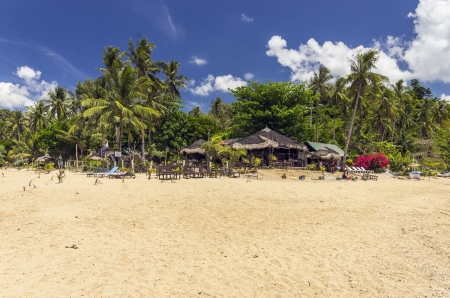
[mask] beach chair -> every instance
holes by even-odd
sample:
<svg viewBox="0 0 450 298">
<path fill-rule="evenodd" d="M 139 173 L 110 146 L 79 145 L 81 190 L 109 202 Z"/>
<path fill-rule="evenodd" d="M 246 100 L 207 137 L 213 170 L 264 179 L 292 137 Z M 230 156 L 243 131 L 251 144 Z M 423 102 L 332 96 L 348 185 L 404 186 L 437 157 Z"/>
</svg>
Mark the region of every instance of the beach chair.
<svg viewBox="0 0 450 298">
<path fill-rule="evenodd" d="M 352 172 L 358 173 L 361 171 L 359 170 L 354 167 L 349 167 L 349 170 Z"/>
<path fill-rule="evenodd" d="M 361 169 L 365 172 L 370 173 L 374 173 L 374 171 L 372 170 L 366 170 L 364 167 L 360 167 L 360 169 Z"/>
<path fill-rule="evenodd" d="M 95 172 L 94 177 L 104 177 L 114 173 L 115 172 L 120 168 L 117 166 L 116 166 L 114 167 L 107 172 L 100 173 L 96 173 Z"/>
</svg>

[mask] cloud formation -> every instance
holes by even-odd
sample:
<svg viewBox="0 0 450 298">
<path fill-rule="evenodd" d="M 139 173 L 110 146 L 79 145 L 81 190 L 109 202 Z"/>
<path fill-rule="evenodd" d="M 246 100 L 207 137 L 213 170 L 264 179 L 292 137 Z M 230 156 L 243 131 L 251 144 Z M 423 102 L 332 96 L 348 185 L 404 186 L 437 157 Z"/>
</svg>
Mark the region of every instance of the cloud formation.
<svg viewBox="0 0 450 298">
<path fill-rule="evenodd" d="M 241 15 L 241 21 L 246 22 L 252 22 L 254 21 L 253 17 L 248 16 L 243 13 Z"/>
<path fill-rule="evenodd" d="M 192 56 L 192 58 L 189 62 L 192 64 L 200 65 L 204 65 L 208 62 L 206 61 L 208 60 L 202 59 L 196 56 Z"/>
<path fill-rule="evenodd" d="M 440 99 L 443 100 L 450 102 L 450 95 L 442 94 L 441 95 Z"/>
<path fill-rule="evenodd" d="M 238 87 L 247 85 L 247 82 L 238 77 L 234 77 L 231 75 L 220 76 L 214 77 L 213 75 L 209 74 L 197 87 L 189 88 L 189 90 L 193 95 L 207 96 L 211 93 L 217 91 L 224 92 L 228 92 L 230 88 L 232 90 Z"/>
<path fill-rule="evenodd" d="M 18 108 L 22 108 L 30 106 L 43 97 L 46 97 L 49 91 L 57 87 L 57 81 L 47 82 L 44 80 L 39 81 L 41 73 L 39 70 L 35 70 L 27 66 L 17 67 L 17 71 L 13 74 L 24 81 L 24 85 L 18 84 L 14 84 L 10 82 L 0 82 L 0 107 L 11 109 Z"/>
<path fill-rule="evenodd" d="M 438 0 L 421 0 L 414 13 L 407 14 L 414 22 L 414 31 L 416 35 L 412 41 L 404 41 L 399 37 L 388 36 L 385 40 L 374 40 L 371 48 L 380 50 L 380 57 L 377 64 L 378 72 L 388 76 L 392 82 L 402 79 L 407 80 L 414 78 L 427 82 L 440 81 L 446 83 L 450 83 L 450 32 L 450 2 Z M 359 52 L 369 49 L 369 47 L 360 46 L 351 48 L 342 42 L 325 41 L 321 46 L 314 38 L 309 39 L 306 44 L 301 44 L 298 49 L 288 49 L 286 40 L 279 36 L 273 36 L 268 42 L 266 55 L 276 57 L 280 65 L 291 68 L 291 81 L 307 81 L 322 65 L 328 67 L 334 76 L 344 76 L 350 73 L 350 66 L 347 60 L 353 58 Z M 398 65 L 403 62 L 407 66 L 404 70 Z"/>
<path fill-rule="evenodd" d="M 250 73 L 245 73 L 244 75 L 244 79 L 247 80 L 252 80 L 254 78 L 254 74 Z"/>
</svg>

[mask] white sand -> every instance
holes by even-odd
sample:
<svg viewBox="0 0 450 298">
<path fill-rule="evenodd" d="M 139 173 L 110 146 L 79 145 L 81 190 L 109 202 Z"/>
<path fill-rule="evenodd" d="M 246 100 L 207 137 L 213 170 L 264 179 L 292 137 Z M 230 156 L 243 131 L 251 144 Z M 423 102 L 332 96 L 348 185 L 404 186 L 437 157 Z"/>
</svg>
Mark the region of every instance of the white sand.
<svg viewBox="0 0 450 298">
<path fill-rule="evenodd" d="M 0 170 L 0 297 L 291 297 L 431 297 L 450 297 L 450 179 L 434 179 L 422 181 L 402 181 L 381 176 L 378 181 L 339 182 L 310 180 L 318 174 L 308 174 L 307 180 L 281 179 L 281 170 L 263 171 L 264 180 L 230 179 L 196 179 L 162 182 L 140 175 L 134 180 L 101 179 L 102 184 L 94 185 L 95 178 L 87 178 L 83 175 L 69 174 L 63 184 L 57 184 L 56 173 L 40 176 L 31 171 Z M 290 171 L 289 179 L 302 173 Z M 65 248 L 75 244 L 79 249 Z"/>
</svg>

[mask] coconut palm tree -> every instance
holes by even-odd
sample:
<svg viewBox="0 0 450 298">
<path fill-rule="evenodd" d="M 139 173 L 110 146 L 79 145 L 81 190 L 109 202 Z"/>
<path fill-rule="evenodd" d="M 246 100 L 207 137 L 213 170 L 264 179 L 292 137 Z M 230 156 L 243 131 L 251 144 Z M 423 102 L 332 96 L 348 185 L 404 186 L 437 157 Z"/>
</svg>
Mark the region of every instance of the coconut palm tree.
<svg viewBox="0 0 450 298">
<path fill-rule="evenodd" d="M 40 100 L 35 104 L 34 105 L 29 107 L 28 110 L 25 115 L 28 121 L 29 126 L 33 134 L 40 130 L 41 129 L 46 127 L 49 123 L 49 117 L 48 113 L 49 107 L 45 105 L 45 104 L 44 100 Z"/>
<path fill-rule="evenodd" d="M 165 81 L 168 87 L 169 92 L 171 95 L 173 100 L 175 100 L 175 97 L 180 97 L 179 87 L 180 88 L 186 88 L 186 85 L 188 80 L 185 76 L 181 75 L 178 74 L 179 68 L 181 64 L 178 62 L 173 60 L 168 63 L 161 63 L 162 73 L 165 75 L 166 79 Z"/>
<path fill-rule="evenodd" d="M 67 89 L 60 87 L 56 87 L 55 89 L 50 91 L 48 94 L 49 99 L 45 100 L 45 102 L 49 107 L 49 114 L 51 118 L 56 118 L 58 122 L 66 118 L 68 114 L 68 110 L 71 97 Z"/>
<path fill-rule="evenodd" d="M 144 126 L 140 119 L 150 117 L 158 112 L 154 109 L 141 104 L 141 99 L 146 96 L 146 91 L 151 83 L 148 77 L 144 77 L 138 78 L 137 70 L 130 65 L 126 65 L 123 69 L 114 69 L 113 73 L 106 71 L 105 78 L 107 82 L 108 90 L 104 90 L 104 98 L 89 98 L 82 101 L 82 106 L 88 108 L 84 113 L 86 118 L 99 117 L 100 121 L 107 123 L 114 124 L 117 129 L 117 138 L 118 150 L 122 151 L 122 137 L 125 126 L 136 127 L 143 130 Z"/>
<path fill-rule="evenodd" d="M 321 67 L 319 70 L 319 73 L 314 73 L 310 81 L 309 88 L 312 89 L 315 94 L 320 94 L 320 101 L 325 104 L 326 99 L 331 96 L 333 89 L 333 84 L 328 83 L 333 77 L 330 73 L 329 69 L 325 67 Z M 318 140 L 318 109 L 319 103 L 316 99 L 315 103 L 316 123 L 316 143 Z"/>
<path fill-rule="evenodd" d="M 443 100 L 437 100 L 439 101 L 435 102 L 431 109 L 431 121 L 433 126 L 430 138 L 427 143 L 426 148 L 424 159 L 424 160 L 427 158 L 430 145 L 436 132 L 438 126 L 443 124 L 443 121 L 448 118 L 449 112 L 449 105 Z"/>
<path fill-rule="evenodd" d="M 384 86 L 379 87 L 380 92 L 376 95 L 377 101 L 376 105 L 377 109 L 375 116 L 375 122 L 379 127 L 380 132 L 381 136 L 381 141 L 383 141 L 389 128 L 392 127 L 393 132 L 396 126 L 392 124 L 397 116 L 397 109 L 394 92 Z"/>
<path fill-rule="evenodd" d="M 17 136 L 17 139 L 20 143 L 21 139 L 21 135 L 27 130 L 26 122 L 26 119 L 24 115 L 21 110 L 16 110 L 18 111 L 13 111 L 10 116 L 7 126 L 10 131 Z"/>
<path fill-rule="evenodd" d="M 338 106 L 344 106 L 349 101 L 346 92 L 346 78 L 341 77 L 336 80 L 334 87 L 333 96 L 332 96 L 334 108 L 334 114 L 333 135 L 333 140 L 335 140 L 336 124 L 336 110 Z"/>
<path fill-rule="evenodd" d="M 360 96 L 364 93 L 369 84 L 376 84 L 384 81 L 388 81 L 388 78 L 382 75 L 372 72 L 372 69 L 376 69 L 376 64 L 379 58 L 379 51 L 371 49 L 357 54 L 354 60 L 350 60 L 351 72 L 347 77 L 347 80 L 350 84 L 350 90 L 352 90 L 355 95 L 355 102 L 345 147 L 343 161 L 345 162 L 347 155 L 349 146 L 353 132 L 353 128 L 359 103 Z"/>
<path fill-rule="evenodd" d="M 125 54 L 138 70 L 138 77 L 146 77 L 150 78 L 146 82 L 148 88 L 147 92 L 147 96 L 141 99 L 141 103 L 151 107 L 160 113 L 165 108 L 155 100 L 158 96 L 163 88 L 163 84 L 160 79 L 154 75 L 160 71 L 159 68 L 160 62 L 152 62 L 151 55 L 152 51 L 155 46 L 153 43 L 149 43 L 147 39 L 143 38 L 137 42 L 135 47 L 131 38 L 128 45 L 129 53 Z M 145 132 L 143 128 L 141 132 L 142 154 L 142 160 L 145 161 Z M 147 124 L 149 128 L 149 139 L 152 125 L 150 121 L 154 120 L 154 116 L 146 119 L 142 119 L 142 122 Z"/>
</svg>

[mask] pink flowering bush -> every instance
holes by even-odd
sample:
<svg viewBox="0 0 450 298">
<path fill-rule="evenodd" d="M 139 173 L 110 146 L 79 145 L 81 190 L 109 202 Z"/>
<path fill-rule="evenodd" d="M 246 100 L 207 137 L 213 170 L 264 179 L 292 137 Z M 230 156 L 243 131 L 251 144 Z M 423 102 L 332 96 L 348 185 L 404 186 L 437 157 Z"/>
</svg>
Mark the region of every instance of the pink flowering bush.
<svg viewBox="0 0 450 298">
<path fill-rule="evenodd" d="M 378 152 L 378 153 L 361 156 L 359 156 L 355 159 L 354 164 L 355 166 L 360 167 L 364 167 L 365 169 L 369 169 L 373 170 L 379 168 L 385 168 L 389 165 L 390 161 L 389 160 L 383 152 Z"/>
</svg>

